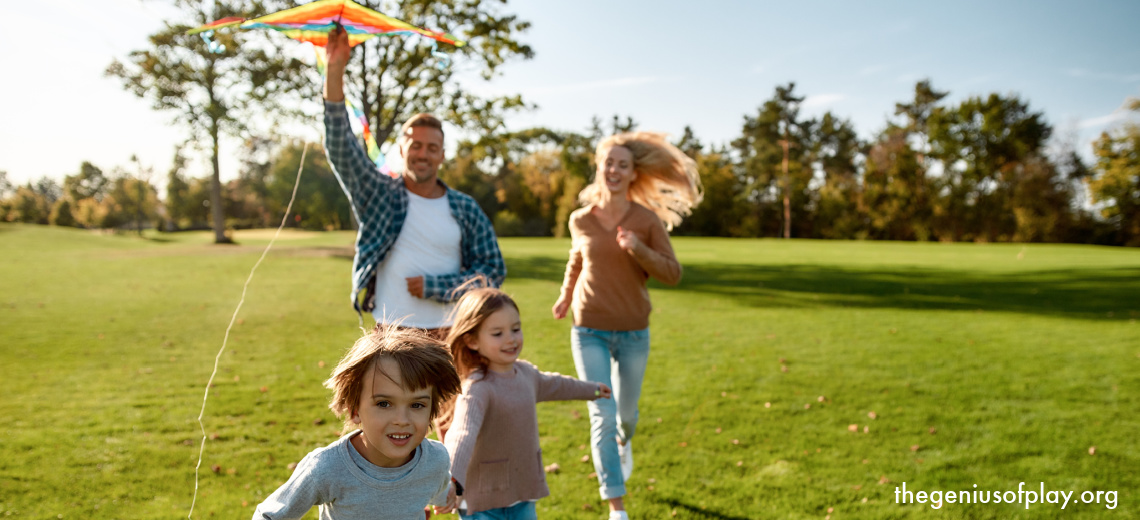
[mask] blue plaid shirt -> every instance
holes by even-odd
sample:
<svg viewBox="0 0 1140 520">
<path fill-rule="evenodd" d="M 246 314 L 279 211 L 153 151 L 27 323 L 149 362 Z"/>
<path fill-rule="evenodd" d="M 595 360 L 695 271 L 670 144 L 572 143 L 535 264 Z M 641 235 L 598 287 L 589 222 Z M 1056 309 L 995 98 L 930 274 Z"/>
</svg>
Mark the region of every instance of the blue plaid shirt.
<svg viewBox="0 0 1140 520">
<path fill-rule="evenodd" d="M 369 312 L 375 307 L 374 294 L 377 266 L 386 259 L 401 230 L 407 214 L 408 202 L 407 190 L 402 178 L 393 178 L 378 171 L 352 132 L 344 103 L 325 100 L 325 148 L 333 171 L 350 201 L 355 216 L 359 224 L 353 268 L 353 286 L 351 298 L 357 312 Z M 460 272 L 451 274 L 424 276 L 424 297 L 447 303 L 462 295 L 455 289 L 468 280 L 481 275 L 498 287 L 506 276 L 506 269 L 491 222 L 472 197 L 450 188 L 438 180 L 446 189 L 451 214 L 461 229 L 461 249 Z"/>
</svg>

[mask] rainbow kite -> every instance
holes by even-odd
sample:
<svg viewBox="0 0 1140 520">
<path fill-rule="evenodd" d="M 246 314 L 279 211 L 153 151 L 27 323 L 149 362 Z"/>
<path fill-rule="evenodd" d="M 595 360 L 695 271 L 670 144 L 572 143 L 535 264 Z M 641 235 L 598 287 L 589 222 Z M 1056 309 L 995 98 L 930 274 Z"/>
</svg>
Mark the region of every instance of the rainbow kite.
<svg viewBox="0 0 1140 520">
<path fill-rule="evenodd" d="M 437 67 L 445 69 L 450 58 L 436 49 L 436 41 L 461 47 L 467 44 L 450 34 L 423 29 L 362 6 L 350 0 L 318 0 L 304 5 L 252 19 L 237 17 L 227 17 L 188 31 L 187 35 L 200 34 L 212 53 L 223 53 L 225 46 L 210 40 L 214 30 L 235 26 L 241 29 L 253 29 L 266 28 L 275 30 L 295 40 L 311 43 L 317 47 L 318 68 L 324 77 L 325 71 L 325 59 L 323 49 L 328 43 L 328 33 L 340 26 L 347 32 L 350 48 L 378 35 L 415 34 L 432 39 L 432 55 L 438 60 Z M 346 98 L 346 106 L 353 116 L 354 132 L 363 138 L 369 158 L 386 174 L 396 176 L 387 166 L 385 158 L 375 140 L 364 113 Z"/>
<path fill-rule="evenodd" d="M 466 43 L 450 34 L 427 30 L 388 16 L 360 5 L 350 0 L 318 0 L 304 5 L 252 19 L 236 17 L 227 17 L 191 30 L 186 34 L 196 34 L 223 28 L 236 26 L 241 29 L 269 28 L 281 32 L 290 38 L 323 47 L 327 45 L 329 32 L 339 25 L 348 33 L 350 48 L 380 34 L 415 34 L 460 47 Z"/>
</svg>

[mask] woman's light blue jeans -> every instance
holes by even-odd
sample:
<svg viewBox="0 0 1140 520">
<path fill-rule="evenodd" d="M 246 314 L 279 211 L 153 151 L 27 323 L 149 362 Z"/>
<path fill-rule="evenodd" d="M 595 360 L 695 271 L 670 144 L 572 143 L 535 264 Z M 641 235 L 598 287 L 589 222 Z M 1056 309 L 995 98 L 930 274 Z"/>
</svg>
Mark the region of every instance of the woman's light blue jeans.
<svg viewBox="0 0 1140 520">
<path fill-rule="evenodd" d="M 459 515 L 462 520 L 537 520 L 535 502 L 531 501 L 524 501 L 511 506 L 483 511 L 467 514 L 460 512 Z"/>
<path fill-rule="evenodd" d="M 638 417 L 638 403 L 649 354 L 649 329 L 630 331 L 610 331 L 574 326 L 571 335 L 573 355 L 579 379 L 604 383 L 613 389 L 613 398 L 588 401 L 590 413 L 592 456 L 600 487 L 600 494 L 603 499 L 617 498 L 626 494 L 616 438 L 626 442 L 634 436 Z"/>
</svg>

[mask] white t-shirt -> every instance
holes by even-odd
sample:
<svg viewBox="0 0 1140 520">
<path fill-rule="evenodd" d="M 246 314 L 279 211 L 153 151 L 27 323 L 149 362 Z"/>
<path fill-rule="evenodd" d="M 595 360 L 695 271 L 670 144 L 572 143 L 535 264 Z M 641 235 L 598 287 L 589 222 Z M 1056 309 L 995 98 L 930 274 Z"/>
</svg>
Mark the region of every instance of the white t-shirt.
<svg viewBox="0 0 1140 520">
<path fill-rule="evenodd" d="M 406 278 L 424 275 L 442 275 L 459 273 L 461 265 L 461 229 L 450 212 L 448 196 L 428 199 L 409 192 L 408 211 L 402 228 L 386 259 L 378 267 L 375 291 L 376 297 L 373 315 L 377 322 L 389 323 L 399 321 L 405 326 L 430 329 L 449 326 L 447 319 L 452 306 L 432 299 L 417 298 L 408 292 Z"/>
</svg>

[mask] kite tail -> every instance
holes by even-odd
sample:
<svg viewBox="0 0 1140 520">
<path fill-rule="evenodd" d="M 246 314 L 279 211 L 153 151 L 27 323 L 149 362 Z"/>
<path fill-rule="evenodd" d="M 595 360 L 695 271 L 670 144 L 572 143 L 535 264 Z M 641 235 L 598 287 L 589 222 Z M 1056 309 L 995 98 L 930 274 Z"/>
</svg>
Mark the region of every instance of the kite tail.
<svg viewBox="0 0 1140 520">
<path fill-rule="evenodd" d="M 364 140 L 368 157 L 376 164 L 381 173 L 395 177 L 395 176 L 386 163 L 386 159 L 375 140 L 366 116 L 360 108 L 353 104 L 346 94 L 345 104 L 354 120 L 359 124 L 359 132 L 355 127 L 353 130 L 357 137 Z M 326 78 L 327 70 L 327 62 L 323 47 L 314 46 L 315 53 L 317 58 L 317 68 L 322 78 Z"/>
</svg>

